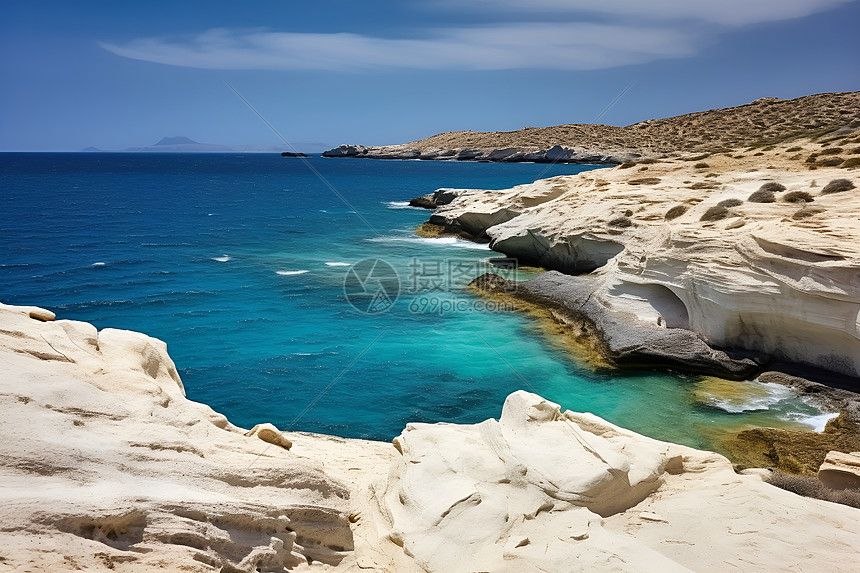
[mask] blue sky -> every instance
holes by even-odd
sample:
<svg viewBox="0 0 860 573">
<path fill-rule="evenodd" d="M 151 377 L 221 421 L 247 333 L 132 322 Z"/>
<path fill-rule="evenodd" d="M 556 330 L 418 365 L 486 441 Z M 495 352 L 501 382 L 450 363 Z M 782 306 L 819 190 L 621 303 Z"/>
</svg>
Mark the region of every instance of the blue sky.
<svg viewBox="0 0 860 573">
<path fill-rule="evenodd" d="M 90 145 L 109 150 L 151 144 L 164 136 L 183 135 L 202 142 L 230 145 L 277 144 L 280 140 L 227 88 L 226 79 L 298 148 L 313 151 L 343 143 L 386 144 L 403 142 L 450 130 L 487 131 L 594 121 L 621 92 L 625 93 L 599 120 L 620 126 L 646 119 L 741 104 L 765 96 L 791 98 L 812 93 L 860 90 L 860 0 L 509 0 L 339 1 L 295 2 L 279 0 L 242 2 L 105 0 L 47 1 L 4 0 L 0 5 L 0 151 L 77 150 Z"/>
</svg>

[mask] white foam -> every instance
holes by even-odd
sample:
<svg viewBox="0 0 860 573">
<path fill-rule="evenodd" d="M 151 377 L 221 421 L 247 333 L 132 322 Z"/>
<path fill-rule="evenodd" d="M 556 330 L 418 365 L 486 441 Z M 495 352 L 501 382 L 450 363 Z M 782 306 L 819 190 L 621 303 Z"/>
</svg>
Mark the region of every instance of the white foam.
<svg viewBox="0 0 860 573">
<path fill-rule="evenodd" d="M 768 410 L 769 407 L 781 401 L 796 397 L 795 393 L 789 387 L 774 383 L 755 383 L 755 387 L 751 387 L 756 393 L 740 398 L 725 398 L 711 397 L 707 402 L 710 406 L 721 409 L 730 413 L 737 413 Z"/>
<path fill-rule="evenodd" d="M 387 208 L 396 210 L 403 209 L 415 209 L 422 210 L 422 208 L 410 205 L 408 201 L 388 201 L 382 203 L 387 206 Z"/>
<path fill-rule="evenodd" d="M 91 265 L 93 267 L 101 267 L 106 266 L 106 263 L 104 262 L 96 262 Z"/>
<path fill-rule="evenodd" d="M 811 426 L 816 432 L 823 432 L 828 421 L 834 418 L 838 417 L 839 413 L 823 413 L 816 415 L 810 415 L 798 414 L 790 415 L 791 419 L 799 423 Z"/>
<path fill-rule="evenodd" d="M 276 271 L 276 274 L 283 276 L 291 276 L 304 274 L 310 272 L 307 270 L 279 270 L 281 271 Z"/>
<path fill-rule="evenodd" d="M 219 262 L 226 262 L 232 259 L 231 258 L 230 256 L 226 254 L 223 255 L 218 257 L 213 257 L 212 260 Z"/>
<path fill-rule="evenodd" d="M 337 267 L 350 266 L 351 264 L 352 263 L 342 262 L 326 262 L 325 265 L 328 266 L 333 267 Z"/>
<path fill-rule="evenodd" d="M 403 242 L 437 246 L 446 246 L 460 248 L 484 250 L 489 250 L 488 244 L 477 243 L 454 237 L 439 237 L 435 238 L 411 236 L 407 237 L 391 236 L 380 236 L 367 239 L 366 240 L 373 242 Z"/>
</svg>

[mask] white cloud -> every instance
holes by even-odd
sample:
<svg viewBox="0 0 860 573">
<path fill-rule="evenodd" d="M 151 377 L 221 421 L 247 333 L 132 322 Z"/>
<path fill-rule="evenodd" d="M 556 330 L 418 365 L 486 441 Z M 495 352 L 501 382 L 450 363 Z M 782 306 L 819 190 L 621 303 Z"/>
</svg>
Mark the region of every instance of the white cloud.
<svg viewBox="0 0 860 573">
<path fill-rule="evenodd" d="M 121 43 L 101 43 L 102 47 L 123 57 L 178 66 L 214 69 L 326 70 L 360 70 L 401 68 L 435 70 L 490 70 L 528 68 L 575 70 L 595 69 L 649 62 L 657 59 L 695 55 L 697 49 L 715 39 L 720 29 L 805 16 L 852 0 L 617 0 L 458 0 L 459 9 L 474 8 L 484 12 L 491 8 L 495 18 L 504 13 L 521 12 L 544 21 L 503 23 L 425 30 L 423 37 L 416 39 L 387 38 L 347 33 L 309 33 L 277 32 L 260 29 L 235 30 L 220 28 L 183 39 L 141 38 Z M 452 0 L 436 0 L 423 5 L 443 9 Z M 601 17 L 606 22 L 574 21 L 584 15 Z"/>
<path fill-rule="evenodd" d="M 143 38 L 120 44 L 102 43 L 103 48 L 123 57 L 179 66 L 214 69 L 290 69 L 355 70 L 379 68 L 486 70 L 524 68 L 546 68 L 576 70 L 602 68 L 650 61 L 659 58 L 691 55 L 697 40 L 690 33 L 668 28 L 624 26 L 586 23 L 528 23 L 437 30 L 431 39 L 390 39 L 346 33 L 328 34 L 270 32 L 257 30 L 234 31 L 226 29 L 213 29 L 192 38 L 177 41 L 160 38 Z"/>
<path fill-rule="evenodd" d="M 519 12 L 549 11 L 558 14 L 600 14 L 618 17 L 643 18 L 653 21 L 669 21 L 692 20 L 728 26 L 740 26 L 803 17 L 854 1 L 849 0 L 598 0 L 474 0 L 465 4 L 458 0 L 456 5 L 488 8 Z M 442 0 L 442 4 L 453 4 L 448 0 Z"/>
</svg>

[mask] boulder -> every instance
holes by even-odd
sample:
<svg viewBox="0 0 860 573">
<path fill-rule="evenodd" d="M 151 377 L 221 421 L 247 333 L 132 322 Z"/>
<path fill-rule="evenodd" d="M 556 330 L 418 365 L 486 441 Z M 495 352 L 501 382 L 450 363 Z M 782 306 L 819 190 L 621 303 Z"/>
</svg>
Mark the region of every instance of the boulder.
<svg viewBox="0 0 860 573">
<path fill-rule="evenodd" d="M 368 148 L 361 145 L 341 145 L 336 148 L 322 152 L 322 157 L 359 157 L 367 154 Z"/>
<path fill-rule="evenodd" d="M 827 455 L 818 472 L 818 476 L 821 482 L 826 486 L 832 489 L 860 488 L 860 452 L 846 453 L 835 451 L 831 451 Z"/>
<path fill-rule="evenodd" d="M 409 201 L 410 206 L 423 208 L 430 209 L 434 209 L 438 206 L 435 200 L 435 194 L 431 193 L 414 198 Z"/>
</svg>

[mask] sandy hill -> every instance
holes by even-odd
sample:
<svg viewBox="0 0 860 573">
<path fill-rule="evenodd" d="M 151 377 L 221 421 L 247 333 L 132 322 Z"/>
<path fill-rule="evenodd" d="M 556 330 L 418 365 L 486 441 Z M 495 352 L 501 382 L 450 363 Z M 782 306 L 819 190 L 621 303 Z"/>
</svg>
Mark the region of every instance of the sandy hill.
<svg viewBox="0 0 860 573">
<path fill-rule="evenodd" d="M 480 148 L 576 146 L 596 147 L 605 146 L 653 148 L 662 152 L 681 149 L 694 150 L 706 150 L 756 143 L 773 143 L 794 137 L 813 135 L 817 132 L 840 126 L 860 117 L 860 92 L 817 94 L 789 100 L 774 98 L 762 98 L 742 106 L 698 112 L 662 119 L 647 120 L 624 127 L 595 124 L 571 124 L 549 127 L 531 127 L 509 132 L 447 132 L 405 144 L 405 146 L 418 149 L 472 147 Z"/>
<path fill-rule="evenodd" d="M 531 127 L 509 132 L 448 132 L 400 145 L 368 147 L 359 145 L 343 145 L 322 154 L 328 157 L 360 157 L 386 159 L 418 159 L 523 162 L 620 163 L 642 157 L 653 157 L 678 151 L 699 152 L 719 152 L 743 146 L 766 146 L 793 139 L 821 136 L 855 121 L 860 122 L 860 91 L 812 95 L 790 100 L 763 98 L 742 106 L 692 113 L 669 118 L 648 120 L 624 127 L 595 124 L 572 124 L 541 128 Z"/>
</svg>

